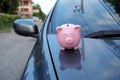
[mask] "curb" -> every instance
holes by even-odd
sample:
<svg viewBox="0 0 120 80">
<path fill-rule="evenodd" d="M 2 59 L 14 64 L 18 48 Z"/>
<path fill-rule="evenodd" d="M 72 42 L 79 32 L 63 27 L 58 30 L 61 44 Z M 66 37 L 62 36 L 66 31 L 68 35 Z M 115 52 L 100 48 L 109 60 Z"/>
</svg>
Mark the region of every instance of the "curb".
<svg viewBox="0 0 120 80">
<path fill-rule="evenodd" d="M 7 29 L 9 30 L 4 30 L 0 31 L 0 33 L 8 33 L 12 32 L 13 29 Z"/>
</svg>

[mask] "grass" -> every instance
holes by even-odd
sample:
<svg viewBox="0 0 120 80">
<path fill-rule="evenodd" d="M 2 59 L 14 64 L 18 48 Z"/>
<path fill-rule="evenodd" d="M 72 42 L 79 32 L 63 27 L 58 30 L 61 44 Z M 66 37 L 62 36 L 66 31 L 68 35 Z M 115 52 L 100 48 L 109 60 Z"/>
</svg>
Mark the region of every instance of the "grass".
<svg viewBox="0 0 120 80">
<path fill-rule="evenodd" d="M 20 18 L 21 17 L 17 16 L 6 14 L 0 14 L 0 31 L 8 30 L 13 28 L 13 24 L 15 20 Z"/>
<path fill-rule="evenodd" d="M 10 26 L 0 26 L 0 31 L 9 30 L 13 28 L 13 25 L 8 25 Z"/>
</svg>

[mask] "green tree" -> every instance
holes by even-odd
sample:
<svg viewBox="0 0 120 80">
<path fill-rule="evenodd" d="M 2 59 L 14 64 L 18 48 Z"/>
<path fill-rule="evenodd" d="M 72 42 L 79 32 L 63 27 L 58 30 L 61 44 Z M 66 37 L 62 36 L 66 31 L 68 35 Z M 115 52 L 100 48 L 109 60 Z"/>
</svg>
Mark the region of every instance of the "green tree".
<svg viewBox="0 0 120 80">
<path fill-rule="evenodd" d="M 119 16 L 120 18 L 120 0 L 104 0 L 110 4 L 110 6 L 112 6 L 115 11 Z"/>
<path fill-rule="evenodd" d="M 33 13 L 33 16 L 37 16 L 38 17 L 44 21 L 44 20 L 46 17 L 46 16 L 42 10 L 41 9 L 40 5 L 38 4 L 37 4 L 33 5 L 34 10 L 35 9 L 38 9 L 39 11 L 39 13 Z"/>
<path fill-rule="evenodd" d="M 19 0 L 0 0 L 0 12 L 5 13 L 12 14 L 16 13 L 17 8 L 19 5 Z"/>
<path fill-rule="evenodd" d="M 35 9 L 40 9 L 40 5 L 38 4 L 34 4 L 33 7 Z"/>
</svg>

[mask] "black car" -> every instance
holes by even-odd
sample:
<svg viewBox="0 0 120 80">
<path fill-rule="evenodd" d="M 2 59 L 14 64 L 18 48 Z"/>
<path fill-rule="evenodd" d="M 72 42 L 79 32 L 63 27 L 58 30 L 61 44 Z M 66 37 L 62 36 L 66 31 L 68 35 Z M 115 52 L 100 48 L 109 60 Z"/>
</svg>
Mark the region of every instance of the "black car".
<svg viewBox="0 0 120 80">
<path fill-rule="evenodd" d="M 42 28 L 39 33 L 37 27 L 33 20 L 25 19 L 16 20 L 14 23 L 14 28 L 15 32 L 21 35 L 25 36 L 29 36 L 33 37 L 37 39 L 36 43 L 30 56 L 23 74 L 21 80 L 120 80 L 120 0 L 57 0 L 56 4 L 55 5 L 51 10 L 48 15 Z M 82 38 L 81 39 L 77 50 L 73 50 L 71 49 L 63 51 L 61 50 L 56 38 L 56 27 L 66 23 L 70 23 L 78 25 L 81 25 L 81 34 Z"/>
</svg>

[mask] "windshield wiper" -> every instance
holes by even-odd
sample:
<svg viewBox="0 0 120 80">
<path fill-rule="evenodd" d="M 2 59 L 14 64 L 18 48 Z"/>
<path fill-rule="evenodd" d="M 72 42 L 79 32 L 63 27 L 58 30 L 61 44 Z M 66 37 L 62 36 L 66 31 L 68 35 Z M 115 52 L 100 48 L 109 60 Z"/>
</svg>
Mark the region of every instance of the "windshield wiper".
<svg viewBox="0 0 120 80">
<path fill-rule="evenodd" d="M 120 37 L 120 30 L 109 30 L 105 31 L 102 31 L 94 32 L 84 36 L 84 37 L 93 38 L 109 38 L 116 37 Z"/>
</svg>

